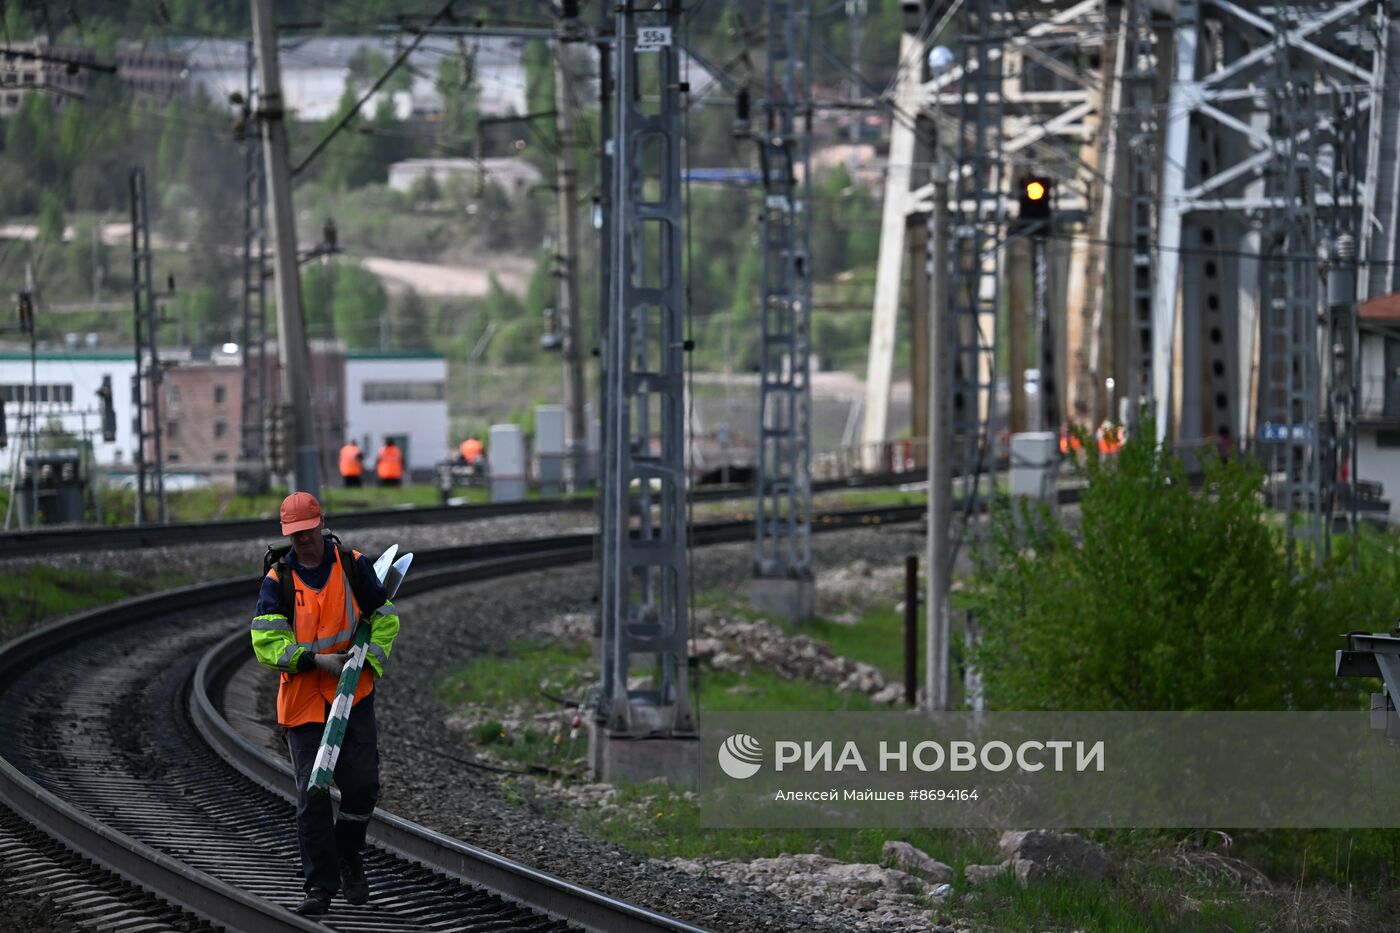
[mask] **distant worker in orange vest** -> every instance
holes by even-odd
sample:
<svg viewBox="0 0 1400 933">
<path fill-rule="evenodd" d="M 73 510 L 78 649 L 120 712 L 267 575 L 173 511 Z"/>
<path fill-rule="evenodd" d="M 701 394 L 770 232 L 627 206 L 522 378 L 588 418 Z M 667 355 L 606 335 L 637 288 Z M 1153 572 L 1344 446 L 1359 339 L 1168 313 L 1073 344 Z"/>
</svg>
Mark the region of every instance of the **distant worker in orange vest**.
<svg viewBox="0 0 1400 933">
<path fill-rule="evenodd" d="M 363 452 L 352 438 L 341 449 L 339 455 L 339 469 L 345 488 L 358 487 L 362 486 L 363 460 Z"/>
<path fill-rule="evenodd" d="M 1083 400 L 1076 400 L 1074 404 L 1074 413 L 1071 419 L 1063 423 L 1060 430 L 1059 447 L 1061 454 L 1065 456 L 1074 456 L 1076 460 L 1080 459 L 1084 449 L 1083 436 L 1088 434 L 1092 426 L 1088 406 Z"/>
<path fill-rule="evenodd" d="M 1059 448 L 1062 455 L 1078 454 L 1082 452 L 1083 446 L 1080 436 L 1072 430 L 1070 423 L 1066 422 L 1061 427 L 1059 442 Z"/>
<path fill-rule="evenodd" d="M 459 444 L 459 451 L 466 464 L 471 465 L 477 464 L 483 456 L 484 446 L 478 436 L 474 434 Z"/>
<path fill-rule="evenodd" d="M 1118 454 L 1123 444 L 1123 429 L 1107 420 L 1105 420 L 1100 427 L 1098 433 L 1098 449 L 1101 456 L 1113 456 Z"/>
<path fill-rule="evenodd" d="M 386 438 L 376 457 L 376 472 L 380 487 L 397 487 L 401 485 L 403 473 L 403 458 L 401 449 L 397 447 L 392 438 Z"/>
</svg>

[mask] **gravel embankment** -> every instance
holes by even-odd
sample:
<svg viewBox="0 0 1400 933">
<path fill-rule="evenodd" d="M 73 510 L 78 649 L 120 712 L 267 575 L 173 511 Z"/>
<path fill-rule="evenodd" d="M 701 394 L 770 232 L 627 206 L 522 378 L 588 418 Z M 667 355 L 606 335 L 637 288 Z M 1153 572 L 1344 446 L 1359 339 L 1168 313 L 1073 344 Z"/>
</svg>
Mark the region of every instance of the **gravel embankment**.
<svg viewBox="0 0 1400 933">
<path fill-rule="evenodd" d="M 447 713 L 434 696 L 434 683 L 473 658 L 500 652 L 509 641 L 546 634 L 555 616 L 589 610 L 595 586 L 593 569 L 579 566 L 413 596 L 403 602 L 404 630 L 378 702 L 381 735 L 382 807 L 432 828 L 576 882 L 647 905 L 720 931 L 793 930 L 851 930 L 846 922 L 822 922 L 805 909 L 753 891 L 731 887 L 712 878 L 694 877 L 589 837 L 548 817 L 532 798 L 529 780 L 513 780 L 509 788 L 525 802 L 512 804 L 503 796 L 500 776 L 454 764 L 433 752 L 462 750 L 462 736 L 446 725 Z M 916 525 L 815 536 L 814 555 L 818 566 L 839 567 L 861 559 L 873 564 L 896 562 L 921 547 Z M 728 545 L 698 550 L 693 585 L 695 592 L 740 588 L 750 575 L 751 545 Z"/>
<path fill-rule="evenodd" d="M 383 791 L 380 806 L 437 830 L 574 881 L 722 931 L 853 930 L 856 916 L 837 905 L 815 912 L 764 893 L 725 884 L 716 878 L 693 876 L 587 836 L 547 815 L 549 795 L 536 802 L 528 780 L 513 780 L 507 794 L 498 775 L 461 766 L 434 752 L 461 750 L 462 737 L 447 726 L 448 711 L 438 704 L 433 685 L 472 658 L 497 653 L 511 640 L 545 635 L 552 620 L 562 613 L 591 611 L 596 584 L 592 566 L 572 567 L 406 597 L 401 604 L 405 626 L 379 698 Z M 144 574 L 175 570 L 207 580 L 257 572 L 265 544 L 278 541 L 273 527 L 265 541 L 119 552 L 96 552 L 0 562 L 0 573 L 13 573 L 33 562 Z M 590 530 L 591 515 L 570 515 L 493 519 L 396 531 L 380 529 L 345 534 L 345 542 L 372 554 L 397 541 L 403 550 Z M 842 568 L 860 559 L 878 568 L 923 550 L 922 526 L 912 524 L 814 536 L 814 557 L 818 568 Z M 750 574 L 751 544 L 699 549 L 695 562 L 694 592 L 741 591 Z M 832 611 L 842 611 L 839 594 L 823 584 L 818 600 L 838 599 Z"/>
</svg>

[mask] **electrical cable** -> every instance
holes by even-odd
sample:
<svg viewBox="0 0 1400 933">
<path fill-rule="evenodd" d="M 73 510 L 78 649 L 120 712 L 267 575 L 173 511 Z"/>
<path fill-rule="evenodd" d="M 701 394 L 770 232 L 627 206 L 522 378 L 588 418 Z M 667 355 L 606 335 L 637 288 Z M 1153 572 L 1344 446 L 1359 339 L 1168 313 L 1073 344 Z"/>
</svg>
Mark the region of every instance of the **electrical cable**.
<svg viewBox="0 0 1400 933">
<path fill-rule="evenodd" d="M 300 174 L 352 119 L 356 117 L 363 106 L 383 85 L 394 72 L 418 46 L 427 35 L 426 31 L 420 31 L 414 39 L 394 60 L 368 90 L 312 150 L 291 172 L 292 179 Z M 450 13 L 455 0 L 448 0 L 430 20 L 429 27 L 436 25 L 438 21 Z"/>
</svg>

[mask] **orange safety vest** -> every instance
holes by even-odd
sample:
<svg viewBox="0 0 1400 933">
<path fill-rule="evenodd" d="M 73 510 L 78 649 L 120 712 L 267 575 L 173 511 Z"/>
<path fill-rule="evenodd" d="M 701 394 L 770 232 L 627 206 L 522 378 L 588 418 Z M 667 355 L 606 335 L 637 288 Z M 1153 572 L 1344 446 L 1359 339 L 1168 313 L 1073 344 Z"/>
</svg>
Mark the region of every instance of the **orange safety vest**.
<svg viewBox="0 0 1400 933">
<path fill-rule="evenodd" d="M 478 439 L 469 438 L 460 443 L 459 449 L 462 456 L 466 463 L 471 464 L 475 464 L 482 455 L 484 447 L 483 443 Z"/>
<path fill-rule="evenodd" d="M 1110 455 L 1117 454 L 1122 445 L 1121 436 L 1121 429 L 1117 427 L 1109 427 L 1101 432 L 1098 442 L 1099 453 Z"/>
<path fill-rule="evenodd" d="M 335 548 L 337 565 L 330 573 L 326 584 L 319 590 L 311 589 L 293 570 L 295 601 L 294 635 L 297 643 L 318 654 L 349 651 L 359 616 L 359 607 L 349 586 L 340 548 Z M 287 727 L 324 722 L 327 707 L 335 699 L 339 679 L 337 675 L 316 668 L 299 673 L 281 673 L 277 704 L 278 723 Z M 358 682 L 354 697 L 356 704 L 374 689 L 375 676 L 371 667 L 367 665 Z M 268 574 L 277 579 L 275 566 Z M 359 552 L 352 552 L 354 560 Z"/>
<path fill-rule="evenodd" d="M 1068 426 L 1063 426 L 1060 435 L 1059 447 L 1062 454 L 1069 454 L 1071 451 L 1078 452 L 1082 450 L 1082 441 L 1077 435 L 1073 434 Z"/>
<path fill-rule="evenodd" d="M 342 447 L 339 454 L 339 470 L 342 477 L 359 477 L 362 473 L 362 467 L 361 452 L 357 445 L 352 443 Z"/>
<path fill-rule="evenodd" d="M 382 447 L 377 455 L 376 472 L 379 479 L 401 479 L 403 472 L 403 461 L 402 450 L 395 445 Z"/>
</svg>

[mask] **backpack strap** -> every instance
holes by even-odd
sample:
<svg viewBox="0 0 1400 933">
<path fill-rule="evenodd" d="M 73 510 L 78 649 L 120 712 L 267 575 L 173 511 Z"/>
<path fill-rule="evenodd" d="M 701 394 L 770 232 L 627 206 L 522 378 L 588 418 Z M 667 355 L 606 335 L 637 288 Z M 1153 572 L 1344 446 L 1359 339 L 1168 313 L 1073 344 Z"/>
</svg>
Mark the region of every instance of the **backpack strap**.
<svg viewBox="0 0 1400 933">
<path fill-rule="evenodd" d="M 368 584 L 359 563 L 354 557 L 354 550 L 346 546 L 333 534 L 327 534 L 328 538 L 338 550 L 342 565 L 345 569 L 352 594 L 357 604 L 363 609 L 367 601 L 366 591 Z"/>
<path fill-rule="evenodd" d="M 273 546 L 269 545 L 263 561 L 264 577 L 271 570 L 276 570 L 280 591 L 281 603 L 287 610 L 288 622 L 295 632 L 295 586 L 291 570 L 286 560 L 286 556 L 291 550 L 291 545 Z"/>
<path fill-rule="evenodd" d="M 292 571 L 285 557 L 291 550 L 290 545 L 278 546 L 269 546 L 263 560 L 264 576 L 271 570 L 276 569 L 281 593 L 282 604 L 287 610 L 289 623 L 295 632 L 295 584 Z M 364 607 L 367 601 L 366 590 L 367 584 L 358 561 L 353 558 L 353 550 L 347 547 L 333 534 L 327 534 L 327 538 L 339 553 L 341 566 L 345 569 L 352 593 L 358 605 Z"/>
</svg>

